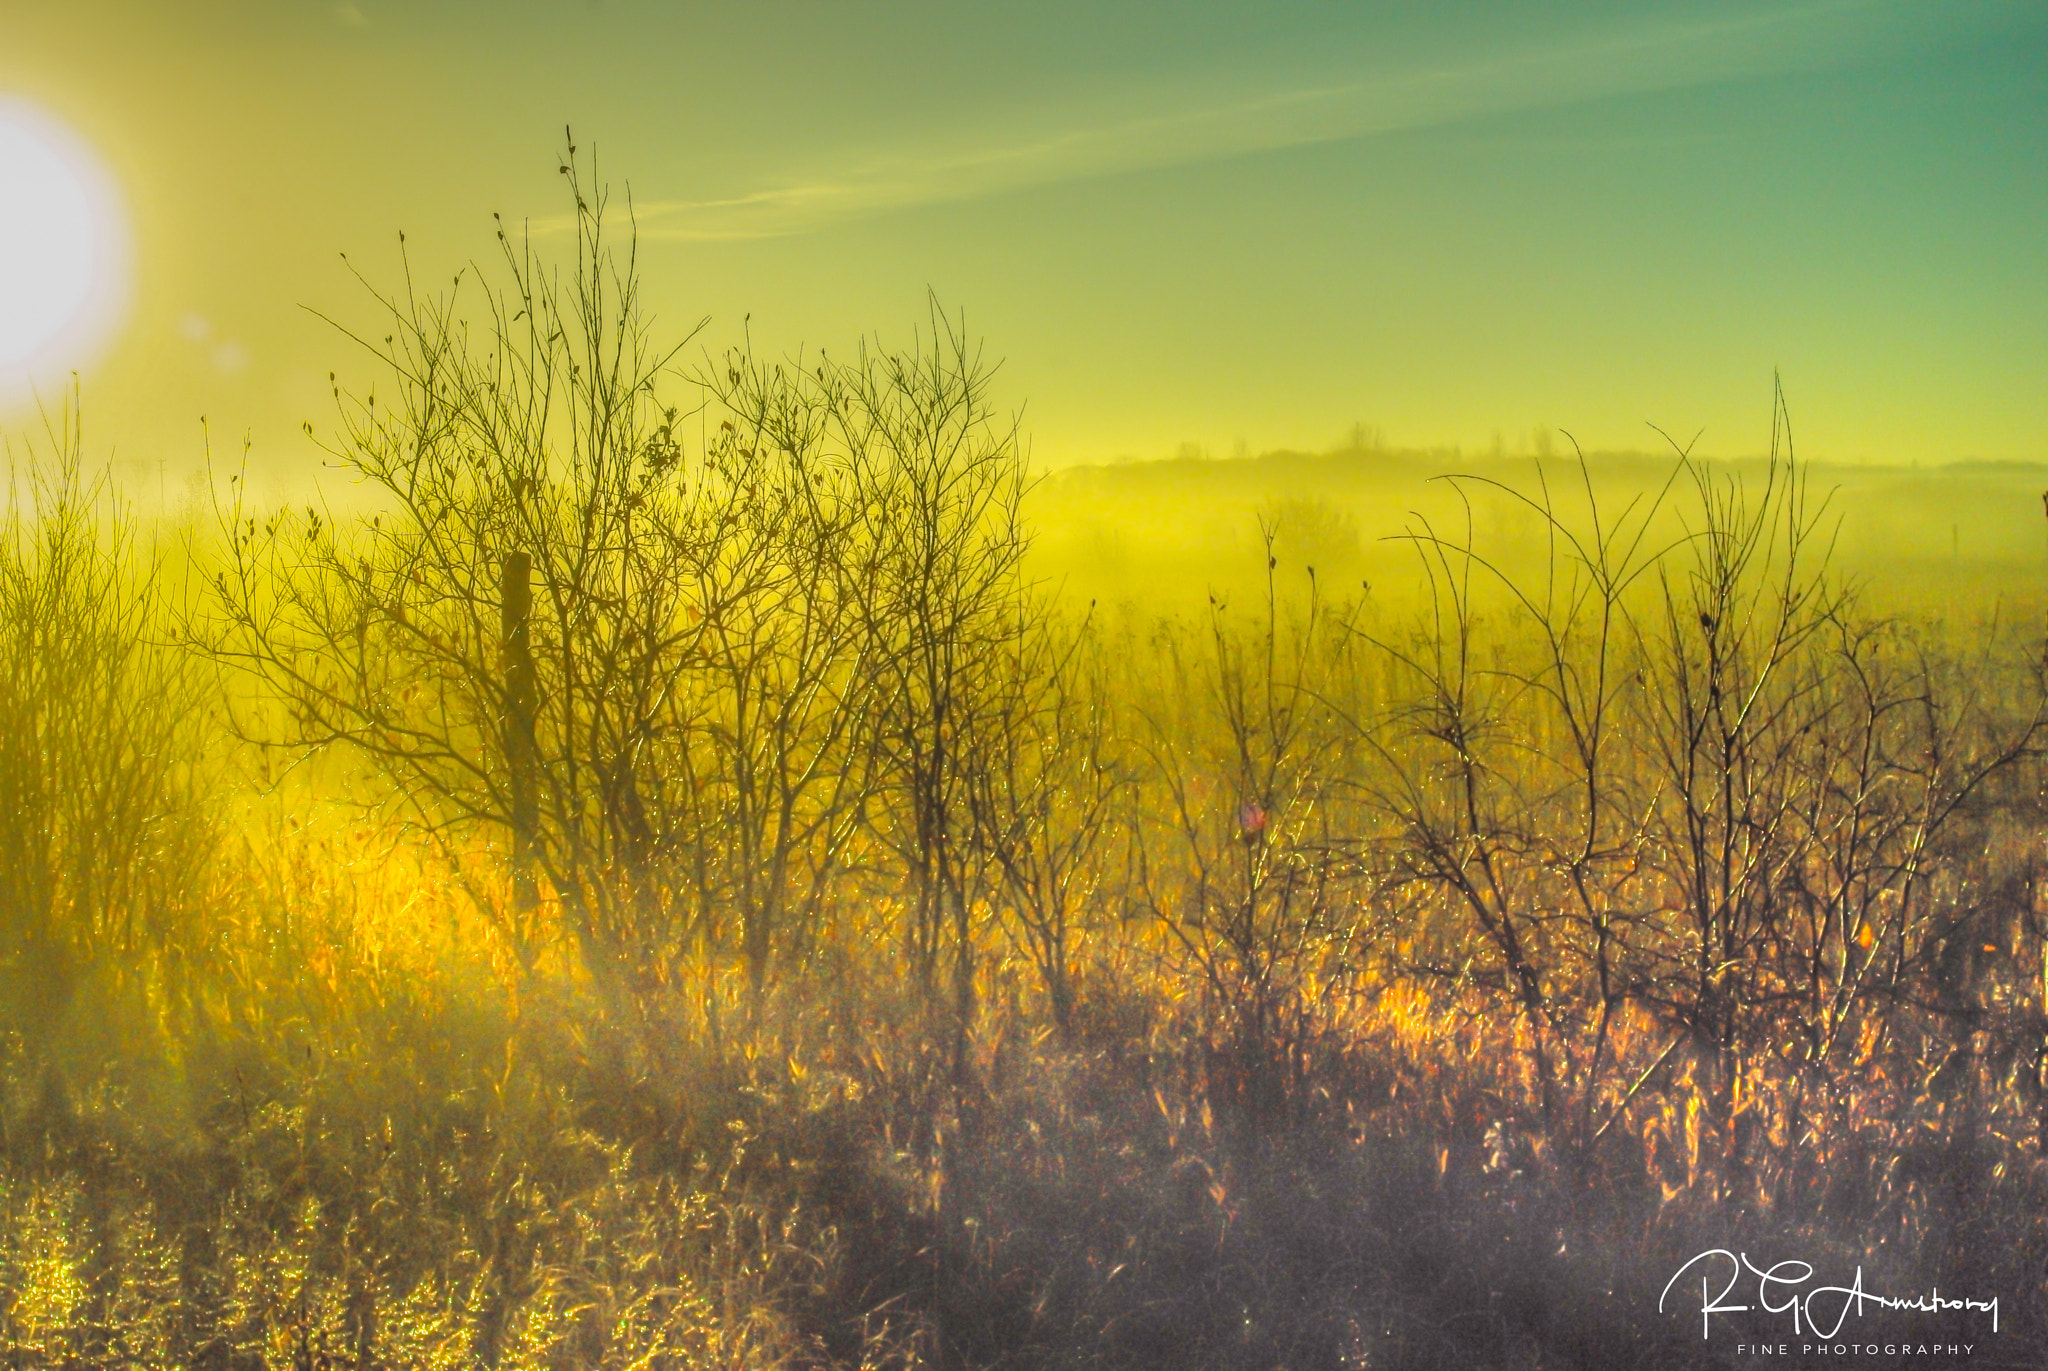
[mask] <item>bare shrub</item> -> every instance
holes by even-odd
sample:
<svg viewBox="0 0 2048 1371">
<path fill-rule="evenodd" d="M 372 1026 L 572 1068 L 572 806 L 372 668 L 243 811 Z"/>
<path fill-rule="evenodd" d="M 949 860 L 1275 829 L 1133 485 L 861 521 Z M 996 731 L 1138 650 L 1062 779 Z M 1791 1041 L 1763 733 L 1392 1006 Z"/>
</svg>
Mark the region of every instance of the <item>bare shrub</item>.
<svg viewBox="0 0 2048 1371">
<path fill-rule="evenodd" d="M 195 939 L 192 921 L 210 834 L 200 809 L 203 685 L 165 636 L 157 561 L 108 485 L 85 471 L 78 394 L 74 388 L 48 432 L 48 448 L 29 447 L 14 475 L 0 536 L 0 758 L 0 955 L 18 1028 L 39 1039 L 62 1019 L 83 980 L 99 972 L 148 973 L 147 952 L 183 952 Z"/>
</svg>

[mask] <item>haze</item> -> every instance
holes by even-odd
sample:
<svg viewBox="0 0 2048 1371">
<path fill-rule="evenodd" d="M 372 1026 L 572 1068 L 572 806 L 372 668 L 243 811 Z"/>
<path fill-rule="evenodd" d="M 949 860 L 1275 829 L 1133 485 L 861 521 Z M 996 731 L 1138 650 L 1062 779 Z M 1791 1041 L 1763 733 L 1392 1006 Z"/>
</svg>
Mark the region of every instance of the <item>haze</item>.
<svg viewBox="0 0 2048 1371">
<path fill-rule="evenodd" d="M 1000 388 L 1025 414 L 1036 464 L 1341 446 L 1361 423 L 1394 447 L 1526 450 L 1538 430 L 1565 427 L 1591 447 L 1654 448 L 1653 421 L 1725 456 L 1762 450 L 1773 368 L 1782 370 L 1806 455 L 1836 462 L 2039 458 L 2048 286 L 2037 238 L 2047 201 L 2048 7 L 2035 3 L 1658 4 L 1279 6 L 1054 5 L 985 13 L 938 5 L 379 4 L 11 0 L 0 88 L 74 131 L 115 171 L 134 221 L 135 293 L 123 330 L 96 356 L 51 359 L 46 388 L 82 366 L 90 446 L 171 484 L 200 461 L 202 413 L 218 445 L 250 440 L 257 469 L 297 486 L 319 469 L 302 424 L 332 428 L 328 373 L 367 380 L 368 360 L 302 305 L 360 324 L 373 313 L 340 253 L 380 286 L 398 282 L 400 229 L 420 279 L 441 280 L 490 248 L 493 210 L 546 236 L 562 223 L 558 149 L 568 123 L 638 210 L 649 299 L 678 335 L 709 315 L 706 342 L 847 349 L 864 334 L 902 341 L 933 291 L 1006 361 Z"/>
</svg>

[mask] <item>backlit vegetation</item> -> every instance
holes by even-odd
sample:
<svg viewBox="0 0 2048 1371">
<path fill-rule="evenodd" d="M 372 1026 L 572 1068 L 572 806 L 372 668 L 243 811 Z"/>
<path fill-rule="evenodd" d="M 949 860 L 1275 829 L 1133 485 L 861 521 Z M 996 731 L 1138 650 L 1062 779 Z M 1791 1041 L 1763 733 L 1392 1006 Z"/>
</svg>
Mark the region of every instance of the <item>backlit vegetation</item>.
<svg viewBox="0 0 2048 1371">
<path fill-rule="evenodd" d="M 262 508 L 225 472 L 210 525 L 180 549 L 150 548 L 84 468 L 75 406 L 20 462 L 0 553 L 0 1152 L 0 1333 L 13 1365 L 285 1367 L 1266 1367 L 1709 1364 L 1690 1321 L 1656 1311 L 1664 1277 L 1705 1247 L 1781 1252 L 1889 1289 L 1998 1294 L 2007 1361 L 2041 1354 L 2048 935 L 2036 893 L 2044 698 L 2038 627 L 2013 617 L 1881 615 L 1830 569 L 1831 515 L 1796 459 L 1781 403 L 1769 461 L 1739 477 L 1675 451 L 1640 495 L 1608 499 L 1583 465 L 1550 462 L 1521 484 L 1451 480 L 1451 510 L 1514 510 L 1511 546 L 1474 519 L 1413 520 L 1401 545 L 1416 591 L 1394 598 L 1293 552 L 1359 557 L 1357 529 L 1303 502 L 1268 509 L 1255 561 L 1190 617 L 1082 602 L 1036 572 L 1027 453 L 964 326 L 937 310 L 911 344 L 774 360 L 660 339 L 638 296 L 631 244 L 573 168 L 574 255 L 550 263 L 509 230 L 490 266 L 374 295 L 372 387 L 339 384 L 329 455 L 368 495 L 352 509 Z M 1972 1316 L 1920 1315 L 1925 1340 L 1990 1342 Z"/>
</svg>

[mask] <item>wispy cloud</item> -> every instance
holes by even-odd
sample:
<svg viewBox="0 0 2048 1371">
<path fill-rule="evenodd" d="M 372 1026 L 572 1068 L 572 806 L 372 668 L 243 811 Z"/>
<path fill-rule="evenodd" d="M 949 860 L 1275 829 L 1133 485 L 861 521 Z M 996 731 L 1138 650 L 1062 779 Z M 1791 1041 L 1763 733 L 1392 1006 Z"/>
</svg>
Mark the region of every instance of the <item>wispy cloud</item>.
<svg viewBox="0 0 2048 1371">
<path fill-rule="evenodd" d="M 1725 11 L 1617 25 L 1571 38 L 1401 71 L 1315 80 L 1270 78 L 1261 86 L 1239 80 L 1236 94 L 1170 104 L 1155 91 L 1145 93 L 1145 110 L 1081 123 L 1055 109 L 1012 124 L 1036 125 L 1022 136 L 934 142 L 844 156 L 807 174 L 722 198 L 642 200 L 635 206 L 639 233 L 647 239 L 734 240 L 790 235 L 902 207 L 972 199 L 1049 184 L 1421 128 L 1534 108 L 1802 70 L 1848 59 L 1900 28 L 1908 7 L 1898 0 L 1817 0 L 1731 15 Z M 535 223 L 536 231 L 562 228 L 560 223 Z"/>
</svg>

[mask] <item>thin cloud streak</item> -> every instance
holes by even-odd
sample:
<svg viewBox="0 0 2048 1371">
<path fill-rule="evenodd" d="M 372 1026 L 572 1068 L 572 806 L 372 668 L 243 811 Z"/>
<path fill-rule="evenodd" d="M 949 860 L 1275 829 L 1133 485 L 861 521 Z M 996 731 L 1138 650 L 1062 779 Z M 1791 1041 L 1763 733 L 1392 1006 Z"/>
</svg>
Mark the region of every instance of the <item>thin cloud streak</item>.
<svg viewBox="0 0 2048 1371">
<path fill-rule="evenodd" d="M 694 241 L 753 240 L 808 232 L 842 221 L 914 206 L 976 199 L 1051 184 L 1423 128 L 1531 109 L 1810 69 L 1843 61 L 1895 32 L 1905 8 L 1894 0 L 1822 0 L 1764 14 L 1612 30 L 1578 40 L 1402 74 L 1306 85 L 1051 133 L 1030 140 L 960 148 L 924 147 L 875 156 L 827 174 L 722 199 L 641 201 L 633 207 L 640 238 Z M 538 233 L 563 230 L 566 220 L 535 222 Z"/>
</svg>

